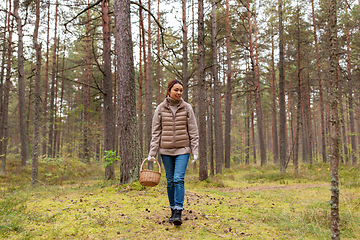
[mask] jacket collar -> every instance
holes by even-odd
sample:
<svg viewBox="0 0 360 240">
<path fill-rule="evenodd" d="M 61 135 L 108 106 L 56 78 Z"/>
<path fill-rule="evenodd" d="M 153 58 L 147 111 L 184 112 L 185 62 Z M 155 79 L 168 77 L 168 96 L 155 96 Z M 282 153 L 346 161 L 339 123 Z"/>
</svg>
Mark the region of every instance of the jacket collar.
<svg viewBox="0 0 360 240">
<path fill-rule="evenodd" d="M 182 97 L 178 106 L 178 109 L 185 107 L 185 102 Z M 170 109 L 169 104 L 169 102 L 166 97 L 163 102 L 164 106 L 168 109 Z"/>
</svg>

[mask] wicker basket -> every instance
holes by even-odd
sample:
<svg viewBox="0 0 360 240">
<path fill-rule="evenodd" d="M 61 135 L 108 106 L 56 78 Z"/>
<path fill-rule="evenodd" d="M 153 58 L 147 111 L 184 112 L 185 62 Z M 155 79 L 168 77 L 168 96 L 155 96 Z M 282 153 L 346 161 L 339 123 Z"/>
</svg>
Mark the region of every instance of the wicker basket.
<svg viewBox="0 0 360 240">
<path fill-rule="evenodd" d="M 143 168 L 144 163 L 149 159 L 145 159 L 142 163 L 140 169 L 140 177 L 139 181 L 141 185 L 145 186 L 149 186 L 152 187 L 158 185 L 161 175 L 161 169 L 160 164 L 156 161 L 158 165 L 159 169 L 159 172 L 154 171 L 145 169 L 144 171 Z"/>
</svg>

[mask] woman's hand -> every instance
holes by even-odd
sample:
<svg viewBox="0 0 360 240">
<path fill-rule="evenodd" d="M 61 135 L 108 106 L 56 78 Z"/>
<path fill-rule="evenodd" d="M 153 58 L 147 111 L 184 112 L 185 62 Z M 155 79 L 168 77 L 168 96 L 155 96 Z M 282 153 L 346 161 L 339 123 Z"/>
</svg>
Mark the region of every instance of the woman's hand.
<svg viewBox="0 0 360 240">
<path fill-rule="evenodd" d="M 155 164 L 157 160 L 156 159 L 154 156 L 148 156 L 147 160 L 150 161 L 150 160 L 154 161 Z"/>
<path fill-rule="evenodd" d="M 192 163 L 193 163 L 197 162 L 198 158 L 198 155 L 194 155 L 193 158 Z"/>
</svg>

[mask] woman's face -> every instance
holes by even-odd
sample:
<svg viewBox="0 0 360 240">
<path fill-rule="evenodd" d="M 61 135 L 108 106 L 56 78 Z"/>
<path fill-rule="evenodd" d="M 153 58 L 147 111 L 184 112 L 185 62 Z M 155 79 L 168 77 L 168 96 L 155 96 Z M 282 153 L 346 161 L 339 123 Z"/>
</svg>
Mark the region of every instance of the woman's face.
<svg viewBox="0 0 360 240">
<path fill-rule="evenodd" d="M 183 86 L 181 84 L 175 83 L 177 84 L 174 84 L 169 93 L 170 97 L 176 100 L 180 100 L 182 96 L 183 92 Z"/>
</svg>

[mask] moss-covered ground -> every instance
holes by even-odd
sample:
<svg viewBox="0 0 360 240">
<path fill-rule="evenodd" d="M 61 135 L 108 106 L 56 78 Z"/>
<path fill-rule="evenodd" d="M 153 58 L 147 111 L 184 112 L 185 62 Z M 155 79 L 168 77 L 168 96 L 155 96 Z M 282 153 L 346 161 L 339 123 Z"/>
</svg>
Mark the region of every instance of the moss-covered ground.
<svg viewBox="0 0 360 240">
<path fill-rule="evenodd" d="M 103 180 L 104 171 L 103 166 L 95 164 L 90 166 L 68 160 L 47 160 L 40 163 L 40 183 L 36 188 L 30 185 L 30 166 L 20 169 L 15 165 L 11 165 L 6 177 L 0 178 L 0 239 L 330 239 L 330 215 L 329 166 L 326 164 L 302 165 L 296 179 L 289 168 L 287 174 L 281 176 L 277 166 L 252 166 L 234 165 L 231 170 L 224 170 L 222 174 L 211 177 L 205 181 L 199 182 L 196 172 L 189 168 L 186 177 L 186 192 L 183 216 L 183 224 L 180 228 L 167 223 L 170 212 L 167 201 L 165 176 L 163 174 L 159 185 L 155 187 L 142 187 L 138 182 L 119 186 L 118 180 L 108 181 Z M 340 193 L 341 239 L 360 239 L 360 167 L 340 166 Z"/>
</svg>

